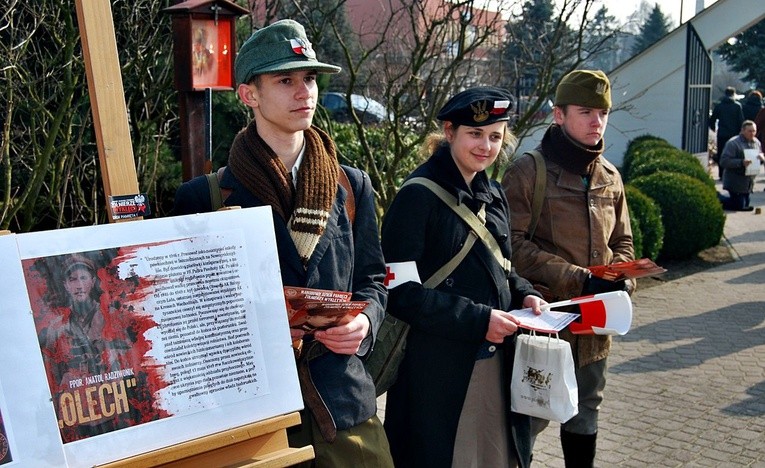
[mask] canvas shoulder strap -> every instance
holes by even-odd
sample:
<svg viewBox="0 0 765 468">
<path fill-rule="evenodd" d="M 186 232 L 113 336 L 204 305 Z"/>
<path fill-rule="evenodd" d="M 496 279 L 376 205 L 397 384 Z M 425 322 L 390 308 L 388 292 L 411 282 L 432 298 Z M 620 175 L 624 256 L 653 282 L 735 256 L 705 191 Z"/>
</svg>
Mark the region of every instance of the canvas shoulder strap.
<svg viewBox="0 0 765 468">
<path fill-rule="evenodd" d="M 216 211 L 224 207 L 223 203 L 225 200 L 231 193 L 231 189 L 222 189 L 219 184 L 225 170 L 226 166 L 223 166 L 216 171 L 205 175 L 207 179 L 211 204 L 211 211 Z"/>
<path fill-rule="evenodd" d="M 205 174 L 208 182 L 209 192 L 211 204 L 211 211 L 216 211 L 222 207 L 223 205 L 221 193 L 217 172 Z"/>
<path fill-rule="evenodd" d="M 463 204 L 458 204 L 454 196 L 432 180 L 420 177 L 416 177 L 408 180 L 401 187 L 411 184 L 418 184 L 423 185 L 429 189 L 436 195 L 462 219 L 467 223 L 476 237 L 481 240 L 504 270 L 508 275 L 511 270 L 511 262 L 502 255 L 500 247 L 496 240 L 491 234 L 485 226 L 484 214 L 485 212 L 482 206 L 480 213 L 482 217 L 481 219 Z"/>
<path fill-rule="evenodd" d="M 423 287 L 432 289 L 445 280 L 457 267 L 467 255 L 478 237 L 472 229 L 469 233 L 467 238 L 459 252 L 448 262 L 431 275 L 423 284 Z"/>
<path fill-rule="evenodd" d="M 534 191 L 532 202 L 531 218 L 528 230 L 528 239 L 532 238 L 536 230 L 540 217 L 545 195 L 547 178 L 546 175 L 546 164 L 542 154 L 537 150 L 531 150 L 525 153 L 531 155 L 534 160 L 536 168 L 536 173 Z"/>
<path fill-rule="evenodd" d="M 346 198 L 345 205 L 348 215 L 352 226 L 355 220 L 355 213 L 356 209 L 355 202 L 355 195 L 349 179 L 344 169 L 340 165 L 338 168 L 338 181 L 346 190 L 348 194 Z"/>
</svg>

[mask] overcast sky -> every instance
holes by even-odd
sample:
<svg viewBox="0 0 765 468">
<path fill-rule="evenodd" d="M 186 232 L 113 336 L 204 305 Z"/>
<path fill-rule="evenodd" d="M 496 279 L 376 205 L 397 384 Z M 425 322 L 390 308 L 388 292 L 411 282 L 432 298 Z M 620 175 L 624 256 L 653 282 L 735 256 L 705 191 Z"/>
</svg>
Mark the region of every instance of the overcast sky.
<svg viewBox="0 0 765 468">
<path fill-rule="evenodd" d="M 661 11 L 671 19 L 673 26 L 679 26 L 681 3 L 683 12 L 682 18 L 684 22 L 693 16 L 695 12 L 697 0 L 645 0 L 651 7 L 655 4 L 659 4 Z M 641 0 L 603 0 L 603 3 L 611 14 L 621 20 L 625 20 L 631 14 L 636 11 L 641 3 Z M 704 6 L 708 7 L 717 0 L 704 0 Z"/>
</svg>

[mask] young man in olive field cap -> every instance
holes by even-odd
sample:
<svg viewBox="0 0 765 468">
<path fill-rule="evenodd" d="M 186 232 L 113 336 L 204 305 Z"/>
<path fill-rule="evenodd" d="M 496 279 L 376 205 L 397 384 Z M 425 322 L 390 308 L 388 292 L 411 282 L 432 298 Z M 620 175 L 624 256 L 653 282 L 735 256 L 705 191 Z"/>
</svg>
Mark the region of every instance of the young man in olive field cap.
<svg viewBox="0 0 765 468">
<path fill-rule="evenodd" d="M 531 155 L 523 154 L 508 167 L 502 182 L 510 207 L 513 255 L 512 261 L 518 274 L 532 282 L 549 302 L 585 295 L 621 290 L 631 291 L 634 287 L 630 280 L 614 282 L 591 276 L 587 267 L 634 260 L 633 241 L 623 183 L 617 169 L 602 156 L 604 149 L 603 139 L 611 106 L 610 82 L 604 73 L 598 70 L 576 70 L 563 77 L 556 90 L 554 113 L 554 121 L 547 130 L 537 150 L 543 155 L 546 181 L 543 204 L 536 226 L 531 226 L 537 165 Z M 593 467 L 598 429 L 598 415 L 606 379 L 606 362 L 611 343 L 610 336 L 588 335 L 574 335 L 567 328 L 560 335 L 572 344 L 579 395 L 579 413 L 561 426 L 560 434 L 566 467 Z M 547 426 L 548 421 L 535 420 L 533 425 L 537 434 Z"/>
</svg>

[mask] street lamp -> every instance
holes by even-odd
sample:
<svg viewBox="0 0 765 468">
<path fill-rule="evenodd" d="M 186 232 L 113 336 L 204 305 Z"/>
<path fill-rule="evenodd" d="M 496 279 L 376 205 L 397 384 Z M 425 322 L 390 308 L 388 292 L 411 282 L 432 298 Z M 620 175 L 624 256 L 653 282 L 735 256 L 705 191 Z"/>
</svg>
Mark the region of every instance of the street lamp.
<svg viewBox="0 0 765 468">
<path fill-rule="evenodd" d="M 209 142 L 210 127 L 211 91 L 233 91 L 235 83 L 233 64 L 236 52 L 235 19 L 250 12 L 246 9 L 226 0 L 188 0 L 164 9 L 172 18 L 174 70 L 174 83 L 179 95 L 180 124 L 183 179 L 188 180 L 211 170 Z"/>
</svg>

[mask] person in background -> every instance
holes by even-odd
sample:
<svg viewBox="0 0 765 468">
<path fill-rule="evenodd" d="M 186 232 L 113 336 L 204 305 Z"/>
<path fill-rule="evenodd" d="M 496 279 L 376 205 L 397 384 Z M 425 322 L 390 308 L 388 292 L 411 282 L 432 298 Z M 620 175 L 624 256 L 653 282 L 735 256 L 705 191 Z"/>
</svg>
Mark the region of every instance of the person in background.
<svg viewBox="0 0 765 468">
<path fill-rule="evenodd" d="M 317 74 L 322 73 L 339 73 L 340 67 L 319 62 L 301 24 L 291 20 L 281 20 L 255 32 L 241 47 L 234 62 L 239 99 L 253 111 L 254 118 L 235 138 L 220 183 L 221 189 L 230 192 L 223 205 L 244 207 L 271 206 L 283 285 L 353 292 L 352 300 L 367 301 L 369 305 L 349 323 L 304 336 L 304 330 L 290 329 L 294 343 L 300 343 L 297 362 L 303 398 L 307 409 L 301 412 L 302 427 L 289 433 L 290 444 L 295 446 L 313 445 L 315 454 L 314 467 L 392 467 L 388 444 L 381 421 L 376 417 L 376 387 L 361 361 L 371 348 L 376 331 L 384 317 L 387 293 L 383 282 L 386 270 L 379 241 L 373 190 L 368 175 L 357 169 L 339 165 L 334 142 L 326 133 L 311 125 L 318 101 Z M 176 215 L 210 211 L 212 206 L 206 176 L 200 176 L 181 185 L 176 194 L 174 211 Z M 343 186 L 343 177 L 349 178 L 351 193 Z M 351 197 L 356 209 L 353 215 L 347 201 Z"/>
<path fill-rule="evenodd" d="M 512 218 L 512 233 L 513 263 L 518 273 L 529 280 L 550 302 L 580 296 L 620 290 L 632 291 L 634 286 L 631 280 L 612 282 L 591 275 L 587 267 L 634 260 L 633 240 L 623 183 L 616 167 L 603 157 L 605 132 L 611 106 L 610 81 L 601 70 L 575 70 L 563 77 L 556 90 L 553 112 L 554 121 L 546 131 L 537 149 L 542 155 L 546 166 L 544 201 L 536 226 L 531 226 L 533 200 L 537 167 L 534 158 L 525 153 L 510 164 L 502 179 Z M 572 345 L 579 395 L 578 414 L 560 426 L 560 436 L 566 467 L 592 467 L 594 462 L 598 432 L 598 417 L 606 381 L 607 358 L 611 344 L 611 336 L 589 335 L 574 335 L 566 328 L 560 335 Z M 542 431 L 550 422 L 534 418 L 533 426 L 534 436 Z"/>
<path fill-rule="evenodd" d="M 518 320 L 510 311 L 524 307 L 539 313 L 544 302 L 528 281 L 520 277 L 507 265 L 502 265 L 481 241 L 476 241 L 458 265 L 441 283 L 430 289 L 415 281 L 404 281 L 390 288 L 388 312 L 410 325 L 405 355 L 396 381 L 387 393 L 385 426 L 396 467 L 491 467 L 530 466 L 530 417 L 510 412 L 510 384 Z M 508 125 L 513 96 L 505 90 L 493 87 L 475 87 L 453 96 L 438 113 L 437 118 L 443 122 L 443 133 L 429 136 L 425 150 L 430 157 L 409 176 L 429 179 L 455 197 L 458 202 L 485 219 L 485 225 L 507 259 L 511 256 L 509 221 L 506 200 L 497 182 L 491 180 L 485 172 L 497 159 L 504 146 L 513 140 Z M 382 243 L 386 261 L 390 263 L 413 262 L 423 282 L 456 256 L 469 237 L 470 228 L 449 206 L 423 185 L 411 184 L 401 188 L 383 218 Z"/>
<path fill-rule="evenodd" d="M 760 141 L 761 147 L 765 148 L 765 107 L 758 112 L 758 113 L 754 121 L 757 131 L 756 135 L 759 141 Z"/>
<path fill-rule="evenodd" d="M 762 109 L 763 105 L 762 95 L 760 91 L 756 90 L 750 90 L 747 95 L 745 99 L 741 103 L 742 108 L 742 112 L 745 120 L 754 120 L 761 109 Z"/>
<path fill-rule="evenodd" d="M 754 209 L 750 204 L 750 195 L 753 190 L 756 174 L 747 174 L 747 168 L 755 162 L 753 158 L 763 161 L 762 149 L 760 142 L 756 137 L 757 127 L 753 121 L 747 120 L 742 123 L 740 134 L 726 142 L 719 165 L 724 169 L 723 178 L 723 188 L 729 192 L 729 197 L 719 196 L 724 208 L 733 211 L 750 211 Z M 747 151 L 752 157 L 747 158 Z"/>
<path fill-rule="evenodd" d="M 714 162 L 718 165 L 718 176 L 721 180 L 723 175 L 723 170 L 720 166 L 720 159 L 725 143 L 731 138 L 737 135 L 744 120 L 742 108 L 740 104 L 734 100 L 735 92 L 735 88 L 728 86 L 725 90 L 725 94 L 721 99 L 714 107 L 708 123 L 710 130 L 716 131 L 716 152 L 713 158 Z"/>
</svg>

